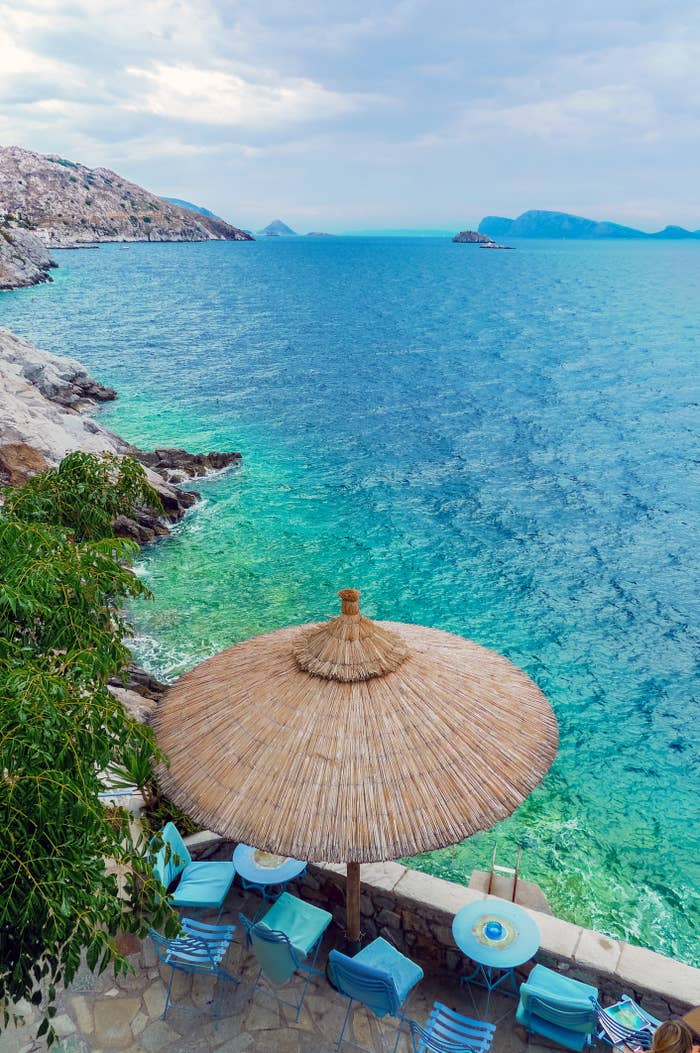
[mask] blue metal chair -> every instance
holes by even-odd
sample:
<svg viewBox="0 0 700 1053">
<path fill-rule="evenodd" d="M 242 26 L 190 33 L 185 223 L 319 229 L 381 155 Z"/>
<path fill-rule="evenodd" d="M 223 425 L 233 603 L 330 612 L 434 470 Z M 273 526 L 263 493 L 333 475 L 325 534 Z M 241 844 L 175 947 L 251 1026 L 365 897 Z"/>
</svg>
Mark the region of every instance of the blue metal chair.
<svg viewBox="0 0 700 1053">
<path fill-rule="evenodd" d="M 156 854 L 153 863 L 154 874 L 167 890 L 179 876 L 179 881 L 171 895 L 172 904 L 177 908 L 200 909 L 210 908 L 218 910 L 221 917 L 223 905 L 236 873 L 234 864 L 229 861 L 193 861 L 175 825 L 169 821 L 161 833 L 163 844 Z"/>
<path fill-rule="evenodd" d="M 594 987 L 561 975 L 541 965 L 536 965 L 526 983 L 521 984 L 519 1003 L 516 1012 L 516 1022 L 534 1034 L 543 1036 L 578 1053 L 586 1046 L 590 1046 L 596 1026 L 596 1005 L 599 991 Z"/>
<path fill-rule="evenodd" d="M 207 925 L 184 917 L 182 921 L 182 934 L 170 939 L 152 929 L 150 935 L 160 961 L 172 969 L 162 1019 L 166 1018 L 169 1007 L 191 1012 L 203 1012 L 207 1011 L 172 1001 L 171 994 L 175 971 L 190 974 L 206 974 L 238 984 L 240 979 L 227 971 L 222 964 L 231 944 L 235 931 L 235 926 L 225 925 Z M 219 996 L 213 1003 L 213 1016 L 220 1016 L 223 987 L 219 986 Z"/>
<path fill-rule="evenodd" d="M 598 1039 L 611 1046 L 627 1044 L 647 1050 L 651 1047 L 654 1032 L 660 1024 L 659 1020 L 649 1014 L 628 996 L 623 996 L 620 1001 L 606 1008 L 596 1001 L 595 1006 L 599 1030 L 597 1034 Z"/>
<path fill-rule="evenodd" d="M 379 1019 L 389 1015 L 395 1017 L 399 1024 L 393 1049 L 395 1053 L 401 1033 L 402 1024 L 406 1017 L 399 1011 L 412 990 L 424 975 L 423 970 L 380 936 L 352 958 L 336 950 L 330 952 L 328 960 L 328 970 L 331 981 L 340 993 L 350 1000 L 336 1046 L 337 1051 L 341 1048 L 354 1000 L 369 1008 Z M 359 1050 L 365 1048 L 346 1040 L 348 1044 Z"/>
<path fill-rule="evenodd" d="M 309 982 L 314 975 L 322 975 L 315 965 L 321 940 L 332 919 L 331 914 L 284 891 L 261 920 L 252 920 L 239 913 L 240 919 L 246 931 L 247 944 L 251 947 L 260 967 L 254 986 L 254 990 L 258 987 L 262 974 L 274 985 L 284 985 L 298 972 L 304 974 L 304 982 L 299 1000 L 293 1002 L 282 998 L 273 991 L 269 992 L 280 1002 L 296 1010 L 296 1022 L 298 1022 Z M 312 955 L 310 964 L 303 960 Z"/>
<path fill-rule="evenodd" d="M 414 1053 L 487 1053 L 491 1046 L 496 1028 L 495 1024 L 474 1020 L 463 1016 L 439 1002 L 435 1002 L 426 1025 L 422 1026 L 415 1021 L 409 1021 Z"/>
</svg>

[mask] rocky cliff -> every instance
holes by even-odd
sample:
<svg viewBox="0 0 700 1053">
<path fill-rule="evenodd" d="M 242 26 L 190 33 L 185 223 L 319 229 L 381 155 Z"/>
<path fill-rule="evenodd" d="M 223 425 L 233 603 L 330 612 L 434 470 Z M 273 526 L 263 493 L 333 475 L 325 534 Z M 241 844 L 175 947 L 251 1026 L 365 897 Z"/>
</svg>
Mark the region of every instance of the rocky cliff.
<svg viewBox="0 0 700 1053">
<path fill-rule="evenodd" d="M 0 214 L 11 214 L 43 236 L 48 247 L 107 241 L 159 241 L 252 240 L 250 235 L 218 218 L 195 213 L 166 201 L 108 169 L 88 167 L 55 155 L 44 155 L 12 146 L 0 148 Z"/>
<path fill-rule="evenodd" d="M 0 484 L 19 486 L 30 476 L 57 464 L 73 450 L 97 453 L 110 452 L 135 456 L 145 467 L 149 480 L 160 495 L 164 510 L 164 517 L 158 517 L 144 509 L 132 520 L 120 516 L 116 533 L 144 543 L 169 532 L 165 521 L 176 522 L 199 497 L 197 493 L 180 489 L 178 483 L 241 462 L 240 453 L 190 454 L 183 450 L 161 449 L 150 452 L 141 451 L 99 424 L 90 415 L 99 403 L 116 398 L 116 392 L 96 382 L 79 362 L 40 350 L 6 329 L 0 328 Z"/>
<path fill-rule="evenodd" d="M 57 265 L 50 256 L 46 242 L 32 231 L 17 224 L 13 216 L 0 216 L 0 290 L 26 287 L 51 280 L 49 269 Z"/>
</svg>

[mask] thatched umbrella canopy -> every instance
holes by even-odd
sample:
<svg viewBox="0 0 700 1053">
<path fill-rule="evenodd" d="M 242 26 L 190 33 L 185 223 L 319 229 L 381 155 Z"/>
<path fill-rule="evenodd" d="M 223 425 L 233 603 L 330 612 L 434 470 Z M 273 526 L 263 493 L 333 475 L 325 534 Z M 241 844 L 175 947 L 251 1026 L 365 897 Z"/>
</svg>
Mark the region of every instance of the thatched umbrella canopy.
<svg viewBox="0 0 700 1053">
<path fill-rule="evenodd" d="M 153 721 L 159 745 L 171 762 L 157 773 L 164 792 L 197 822 L 234 840 L 301 859 L 348 863 L 348 928 L 350 939 L 359 939 L 359 863 L 394 859 L 454 844 L 510 815 L 546 773 L 556 753 L 558 724 L 540 688 L 507 659 L 471 641 L 443 631 L 409 624 L 372 621 L 359 614 L 359 592 L 341 590 L 342 614 L 329 622 L 287 628 L 250 639 L 222 651 L 183 676 L 163 697 Z"/>
</svg>

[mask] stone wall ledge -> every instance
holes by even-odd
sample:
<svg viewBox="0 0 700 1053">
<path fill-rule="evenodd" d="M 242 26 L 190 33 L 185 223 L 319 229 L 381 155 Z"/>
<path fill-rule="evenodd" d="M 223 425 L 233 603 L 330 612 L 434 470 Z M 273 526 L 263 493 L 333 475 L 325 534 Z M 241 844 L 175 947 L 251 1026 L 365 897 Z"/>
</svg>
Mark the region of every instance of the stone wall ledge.
<svg viewBox="0 0 700 1053">
<path fill-rule="evenodd" d="M 541 945 L 536 958 L 551 967 L 597 986 L 604 1001 L 607 1005 L 626 993 L 662 1019 L 700 1004 L 700 970 L 662 955 L 537 911 L 524 908 L 531 915 L 541 933 Z M 402 951 L 431 964 L 451 970 L 461 969 L 464 961 L 452 940 L 451 927 L 454 916 L 465 905 L 483 899 L 496 899 L 476 890 L 393 863 L 362 865 L 361 874 L 364 924 L 368 927 L 368 936 L 380 934 L 390 939 Z M 326 897 L 335 902 L 334 913 L 337 921 L 344 924 L 344 910 L 338 892 L 345 882 L 344 865 L 312 864 L 309 868 L 309 890 L 320 901 Z"/>
</svg>

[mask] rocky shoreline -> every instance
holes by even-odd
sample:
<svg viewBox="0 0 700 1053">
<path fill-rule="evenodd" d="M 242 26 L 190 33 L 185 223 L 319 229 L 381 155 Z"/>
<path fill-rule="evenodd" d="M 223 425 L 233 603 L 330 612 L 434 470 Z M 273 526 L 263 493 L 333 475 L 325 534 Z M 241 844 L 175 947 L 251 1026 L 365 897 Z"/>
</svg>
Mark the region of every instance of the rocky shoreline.
<svg viewBox="0 0 700 1053">
<path fill-rule="evenodd" d="M 89 167 L 57 155 L 44 155 L 15 146 L 0 146 L 0 291 L 21 288 L 52 280 L 48 270 L 58 265 L 49 254 L 51 249 L 94 248 L 105 242 L 196 242 L 213 240 L 254 241 L 251 235 L 216 216 L 197 213 L 161 198 L 108 169 Z"/>
<path fill-rule="evenodd" d="M 163 504 L 164 516 L 158 517 L 145 508 L 136 520 L 120 517 L 118 534 L 132 538 L 142 544 L 168 532 L 167 522 L 177 522 L 200 496 L 195 492 L 181 489 L 179 484 L 239 463 L 242 456 L 237 452 L 190 453 L 181 449 L 140 450 L 93 419 L 91 415 L 98 405 L 116 398 L 116 392 L 96 381 L 79 362 L 39 349 L 6 329 L 0 329 L 0 483 L 18 487 L 31 475 L 58 464 L 68 453 L 78 450 L 95 453 L 106 452 L 133 456 L 143 464 L 149 481 L 157 491 Z"/>
<path fill-rule="evenodd" d="M 132 519 L 121 515 L 115 523 L 116 535 L 130 538 L 142 545 L 169 533 L 169 525 L 178 522 L 201 496 L 195 491 L 181 488 L 180 484 L 241 464 L 241 453 L 234 452 L 191 453 L 182 449 L 162 448 L 144 452 L 101 425 L 92 415 L 98 406 L 117 397 L 116 391 L 97 382 L 78 361 L 56 355 L 38 348 L 6 329 L 0 328 L 0 485 L 19 486 L 34 474 L 58 465 L 67 454 L 77 450 L 93 453 L 108 452 L 135 457 L 144 467 L 149 481 L 159 495 L 163 506 L 163 515 L 146 508 L 139 509 Z M 126 689 L 121 682 L 115 686 L 115 691 L 130 711 L 141 719 L 146 719 L 164 685 L 134 666 L 129 672 Z"/>
</svg>

